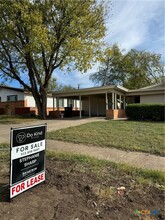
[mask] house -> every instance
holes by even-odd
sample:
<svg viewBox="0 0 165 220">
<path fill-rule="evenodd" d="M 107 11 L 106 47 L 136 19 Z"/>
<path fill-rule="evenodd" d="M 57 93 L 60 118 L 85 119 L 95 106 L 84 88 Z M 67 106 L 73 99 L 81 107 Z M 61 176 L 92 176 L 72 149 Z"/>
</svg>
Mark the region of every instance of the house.
<svg viewBox="0 0 165 220">
<path fill-rule="evenodd" d="M 67 113 L 66 110 L 74 110 L 70 116 L 80 116 L 78 117 L 86 116 L 90 117 L 95 116 L 99 117 L 100 116 L 106 117 L 107 119 L 111 119 L 122 118 L 126 117 L 125 110 L 126 105 L 132 103 L 165 103 L 165 84 L 163 80 L 161 84 L 154 85 L 143 88 L 133 90 L 129 90 L 121 86 L 110 85 L 110 86 L 95 87 L 68 91 L 56 91 L 51 93 L 53 94 L 48 94 L 47 101 L 47 115 L 55 117 L 61 117 L 61 113 Z M 4 86 L 0 86 L 0 114 L 37 114 L 37 109 L 35 101 L 31 93 L 28 92 L 23 89 L 15 88 Z"/>
<path fill-rule="evenodd" d="M 57 100 L 57 107 L 58 105 L 58 100 L 62 98 L 69 99 L 78 100 L 80 104 L 79 115 L 80 119 L 82 116 L 103 116 L 109 119 L 123 118 L 126 117 L 125 112 L 125 108 L 127 104 L 134 103 L 160 103 L 165 104 L 165 84 L 163 80 L 162 83 L 143 88 L 138 89 L 134 90 L 129 90 L 121 86 L 113 86 L 115 85 L 108 86 L 96 87 L 76 90 L 64 92 L 57 91 L 52 93 L 53 98 Z"/>
<path fill-rule="evenodd" d="M 37 114 L 37 107 L 34 99 L 31 93 L 26 91 L 26 90 L 19 88 L 15 88 L 1 85 L 0 88 L 0 114 L 8 114 L 12 115 L 17 114 Z M 73 100 L 69 99 L 63 99 L 63 98 L 58 100 L 58 109 L 62 111 L 63 111 L 65 107 L 73 105 L 73 109 L 78 109 L 79 105 L 79 103 Z M 52 94 L 48 94 L 47 101 L 47 114 L 49 114 L 49 111 L 52 111 L 57 109 L 57 101 L 53 98 Z"/>
</svg>

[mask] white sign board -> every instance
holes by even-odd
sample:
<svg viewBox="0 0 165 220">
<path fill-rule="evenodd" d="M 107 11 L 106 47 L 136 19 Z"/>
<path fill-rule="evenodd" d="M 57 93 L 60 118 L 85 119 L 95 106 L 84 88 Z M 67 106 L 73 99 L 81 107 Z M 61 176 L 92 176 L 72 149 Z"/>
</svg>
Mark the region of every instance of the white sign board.
<svg viewBox="0 0 165 220">
<path fill-rule="evenodd" d="M 11 153 L 10 182 L 10 199 L 14 197 L 36 185 L 44 181 L 45 181 L 45 159 L 46 137 L 46 125 L 39 125 L 37 126 L 11 129 L 11 138 L 10 142 L 11 148 Z"/>
</svg>

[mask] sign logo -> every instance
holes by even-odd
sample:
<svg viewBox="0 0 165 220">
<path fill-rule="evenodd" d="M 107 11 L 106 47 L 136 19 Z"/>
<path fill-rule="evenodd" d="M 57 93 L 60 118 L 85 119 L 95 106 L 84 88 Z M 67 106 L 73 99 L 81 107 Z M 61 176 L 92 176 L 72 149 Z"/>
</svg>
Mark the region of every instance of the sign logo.
<svg viewBox="0 0 165 220">
<path fill-rule="evenodd" d="M 26 139 L 26 134 L 23 132 L 19 132 L 21 133 L 18 133 L 16 137 L 16 141 L 19 143 L 23 143 Z"/>
</svg>

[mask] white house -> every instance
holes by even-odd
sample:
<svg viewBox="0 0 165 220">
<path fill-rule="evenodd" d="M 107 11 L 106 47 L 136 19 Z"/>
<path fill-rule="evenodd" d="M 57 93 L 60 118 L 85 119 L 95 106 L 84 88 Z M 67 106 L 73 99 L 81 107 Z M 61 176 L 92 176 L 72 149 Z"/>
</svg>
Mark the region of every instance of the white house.
<svg viewBox="0 0 165 220">
<path fill-rule="evenodd" d="M 10 87 L 6 86 L 0 86 L 0 114 L 28 114 L 33 113 L 37 114 L 37 107 L 34 99 L 31 93 L 30 93 L 23 89 Z M 75 100 L 71 99 L 66 99 L 60 98 L 57 104 L 57 100 L 53 98 L 52 94 L 48 94 L 47 101 L 47 114 L 49 114 L 49 111 L 54 111 L 57 109 L 57 105 L 59 110 L 63 111 L 65 107 L 71 106 L 72 104 L 73 110 L 79 108 L 79 102 Z"/>
<path fill-rule="evenodd" d="M 58 91 L 48 94 L 47 101 L 47 115 L 51 114 L 50 115 L 54 117 L 60 117 L 61 113 L 64 113 L 65 107 L 72 107 L 73 113 L 72 115 L 82 117 L 82 115 L 91 117 L 92 116 L 104 116 L 107 118 L 120 118 L 125 117 L 125 108 L 126 104 L 133 103 L 165 103 L 165 84 L 163 80 L 162 83 L 134 90 L 129 90 L 121 86 L 117 86 L 111 85 L 109 86 L 95 87 L 83 89 L 78 89 L 70 91 Z M 31 93 L 28 92 L 23 89 L 15 88 L 4 86 L 0 86 L 0 114 L 28 114 L 33 113 L 37 114 L 37 109 L 35 101 Z"/>
<path fill-rule="evenodd" d="M 127 89 L 121 86 L 116 86 L 112 85 L 108 86 L 97 87 L 82 89 L 65 92 L 58 91 L 53 93 L 53 97 L 57 99 L 60 98 L 66 98 L 71 99 L 73 98 L 79 100 L 80 104 L 80 111 L 79 113 L 80 119 L 82 115 L 91 117 L 92 116 L 104 116 L 107 118 L 121 118 L 125 117 L 125 108 L 126 104 L 135 103 L 150 103 L 154 104 L 156 103 L 165 104 L 165 84 L 163 80 L 162 83 L 143 88 L 132 90 Z"/>
</svg>

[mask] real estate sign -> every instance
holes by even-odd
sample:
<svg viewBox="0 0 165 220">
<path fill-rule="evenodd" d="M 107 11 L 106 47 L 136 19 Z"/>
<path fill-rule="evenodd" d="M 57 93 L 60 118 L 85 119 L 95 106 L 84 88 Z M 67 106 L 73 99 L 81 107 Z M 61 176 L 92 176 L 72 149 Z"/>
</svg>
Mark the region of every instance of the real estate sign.
<svg viewBox="0 0 165 220">
<path fill-rule="evenodd" d="M 45 157 L 46 135 L 46 125 L 37 125 L 37 126 L 18 128 L 11 129 L 11 141 L 10 139 L 11 147 L 11 158 L 10 179 L 10 198 L 12 198 L 23 192 L 40 183 L 45 181 Z"/>
</svg>

